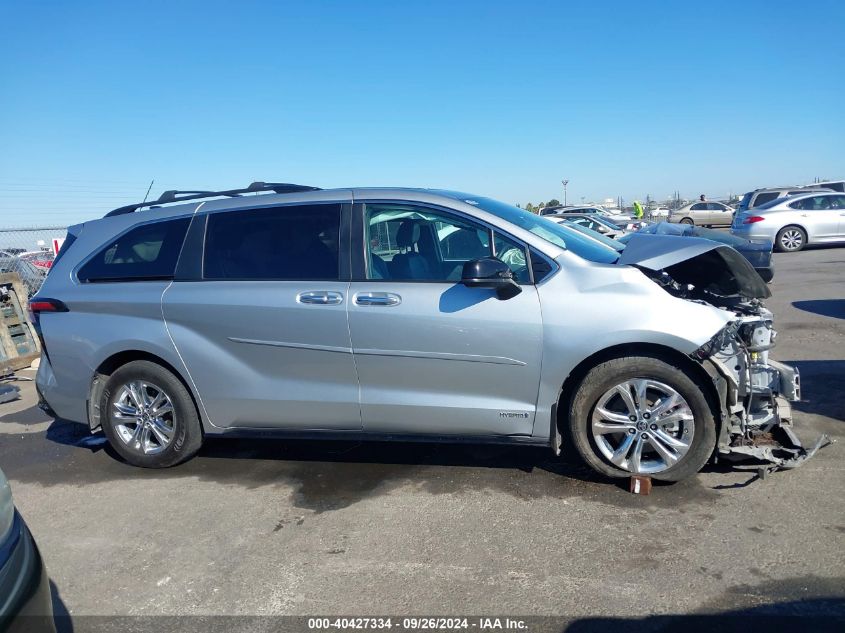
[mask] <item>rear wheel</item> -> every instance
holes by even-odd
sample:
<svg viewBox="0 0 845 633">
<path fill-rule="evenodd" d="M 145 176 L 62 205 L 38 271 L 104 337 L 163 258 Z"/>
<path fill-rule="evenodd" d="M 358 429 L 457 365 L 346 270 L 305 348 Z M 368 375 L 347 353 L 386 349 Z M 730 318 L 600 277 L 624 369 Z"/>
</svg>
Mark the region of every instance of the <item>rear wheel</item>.
<svg viewBox="0 0 845 633">
<path fill-rule="evenodd" d="M 647 475 L 664 481 L 676 481 L 695 475 L 709 459 L 716 443 L 716 423 L 700 385 L 681 368 L 654 357 L 629 357 L 610 360 L 594 367 L 585 377 L 575 391 L 569 410 L 569 433 L 576 450 L 586 463 L 600 473 L 612 477 L 627 477 L 634 474 Z"/>
<path fill-rule="evenodd" d="M 160 468 L 175 465 L 192 457 L 202 445 L 202 434 L 198 413 L 190 394 L 181 381 L 168 370 L 150 361 L 133 361 L 119 368 L 108 379 L 102 395 L 103 429 L 112 447 L 129 463 L 139 467 Z"/>
<path fill-rule="evenodd" d="M 680 221 L 680 223 L 690 225 L 694 225 L 694 222 L 692 218 L 686 217 Z"/>
<path fill-rule="evenodd" d="M 806 232 L 802 228 L 792 225 L 783 228 L 778 233 L 776 237 L 775 244 L 778 250 L 782 252 L 796 252 L 802 250 L 806 244 L 807 240 Z"/>
</svg>

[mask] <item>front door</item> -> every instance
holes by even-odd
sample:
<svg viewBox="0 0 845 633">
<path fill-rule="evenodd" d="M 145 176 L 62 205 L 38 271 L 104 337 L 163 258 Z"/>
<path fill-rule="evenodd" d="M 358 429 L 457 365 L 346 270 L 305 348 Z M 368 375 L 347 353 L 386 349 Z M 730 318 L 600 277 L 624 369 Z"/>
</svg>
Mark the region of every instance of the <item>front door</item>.
<svg viewBox="0 0 845 633">
<path fill-rule="evenodd" d="M 530 435 L 535 417 L 542 351 L 541 313 L 536 289 L 530 282 L 524 246 L 458 213 L 401 203 L 365 205 L 359 253 L 353 248 L 353 258 L 362 257 L 363 278 L 350 284 L 349 325 L 361 391 L 361 408 L 364 431 L 385 433 L 461 435 Z M 464 262 L 493 254 L 510 265 L 523 291 L 511 299 L 499 300 L 493 290 L 467 287 L 459 283 Z"/>
<path fill-rule="evenodd" d="M 199 279 L 175 281 L 165 293 L 162 306 L 167 327 L 195 385 L 211 423 L 216 427 L 357 430 L 361 428 L 357 380 L 347 324 L 348 266 L 343 265 L 341 218 L 350 208 L 341 204 L 309 204 L 213 213 L 208 216 L 202 270 Z"/>
<path fill-rule="evenodd" d="M 710 223 L 719 226 L 728 226 L 732 223 L 733 215 L 733 210 L 726 205 L 714 202 L 710 202 L 708 205 L 710 217 Z"/>
<path fill-rule="evenodd" d="M 840 224 L 843 219 L 843 209 L 838 207 L 841 196 L 828 194 L 823 194 L 807 198 L 801 199 L 789 206 L 797 210 L 808 232 L 809 240 L 814 241 L 836 241 L 840 233 Z"/>
</svg>

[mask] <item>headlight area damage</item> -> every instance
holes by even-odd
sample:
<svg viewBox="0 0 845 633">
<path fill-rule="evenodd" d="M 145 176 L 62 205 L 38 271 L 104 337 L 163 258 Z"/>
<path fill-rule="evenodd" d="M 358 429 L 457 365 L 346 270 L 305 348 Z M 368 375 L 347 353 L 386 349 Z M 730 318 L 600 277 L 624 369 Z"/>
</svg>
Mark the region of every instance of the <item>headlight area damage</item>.
<svg viewBox="0 0 845 633">
<path fill-rule="evenodd" d="M 720 397 L 722 425 L 717 448 L 718 454 L 729 460 L 755 460 L 769 471 L 798 467 L 831 441 L 823 434 L 809 449 L 804 448 L 793 431 L 790 401 L 801 400 L 799 370 L 769 358 L 769 352 L 774 346 L 776 337 L 772 314 L 760 301 L 771 296 L 770 290 L 749 263 L 732 248 L 707 240 L 642 235 L 661 241 L 631 239 L 618 263 L 634 265 L 674 296 L 711 305 L 732 312 L 736 317 L 690 356 L 704 366 L 713 379 Z"/>
</svg>

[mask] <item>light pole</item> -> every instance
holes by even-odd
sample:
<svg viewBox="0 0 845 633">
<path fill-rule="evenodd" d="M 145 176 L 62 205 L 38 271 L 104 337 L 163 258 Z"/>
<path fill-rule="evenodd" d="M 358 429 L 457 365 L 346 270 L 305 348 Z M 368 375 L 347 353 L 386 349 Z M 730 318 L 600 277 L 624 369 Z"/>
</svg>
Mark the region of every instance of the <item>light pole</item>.
<svg viewBox="0 0 845 633">
<path fill-rule="evenodd" d="M 568 179 L 564 179 L 561 181 L 564 189 L 564 206 L 567 206 L 567 186 L 569 182 L 569 180 Z"/>
</svg>

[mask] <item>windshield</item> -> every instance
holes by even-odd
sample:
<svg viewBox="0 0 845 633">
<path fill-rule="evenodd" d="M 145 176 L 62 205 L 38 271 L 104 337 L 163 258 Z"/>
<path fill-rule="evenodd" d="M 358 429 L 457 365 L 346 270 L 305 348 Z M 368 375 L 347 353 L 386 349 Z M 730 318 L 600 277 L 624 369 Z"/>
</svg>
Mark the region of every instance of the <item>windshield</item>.
<svg viewBox="0 0 845 633">
<path fill-rule="evenodd" d="M 463 198 L 467 203 L 480 208 L 530 232 L 561 248 L 566 249 L 587 260 L 599 263 L 615 263 L 618 258 L 618 254 L 615 248 L 604 244 L 600 240 L 580 233 L 569 226 L 558 224 L 550 219 L 533 214 L 514 206 L 491 199 L 482 197 Z"/>
</svg>

